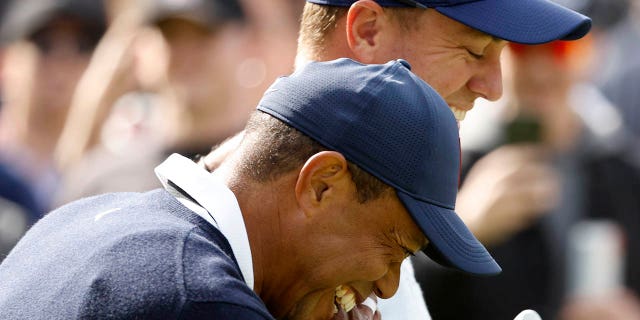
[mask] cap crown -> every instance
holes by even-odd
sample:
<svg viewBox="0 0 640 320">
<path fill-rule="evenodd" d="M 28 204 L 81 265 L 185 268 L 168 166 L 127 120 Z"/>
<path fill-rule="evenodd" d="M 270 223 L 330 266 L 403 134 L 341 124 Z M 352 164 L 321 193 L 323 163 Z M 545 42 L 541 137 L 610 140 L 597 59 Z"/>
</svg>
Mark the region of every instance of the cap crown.
<svg viewBox="0 0 640 320">
<path fill-rule="evenodd" d="M 348 59 L 340 59 L 330 62 L 314 62 L 290 76 L 278 79 L 267 91 L 257 108 L 274 116 L 304 133 L 328 148 L 342 153 L 349 160 L 386 183 L 418 199 L 453 210 L 459 180 L 460 154 L 457 123 L 446 103 L 431 87 L 411 72 L 408 63 L 402 60 L 392 61 L 383 65 L 364 65 Z"/>
</svg>

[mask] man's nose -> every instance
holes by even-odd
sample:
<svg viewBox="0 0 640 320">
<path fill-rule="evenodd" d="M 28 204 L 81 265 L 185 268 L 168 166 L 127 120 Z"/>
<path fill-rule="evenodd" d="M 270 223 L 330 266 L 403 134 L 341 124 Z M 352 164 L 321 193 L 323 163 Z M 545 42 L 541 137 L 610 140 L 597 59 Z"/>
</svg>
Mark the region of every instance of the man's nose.
<svg viewBox="0 0 640 320">
<path fill-rule="evenodd" d="M 387 299 L 391 297 L 395 294 L 397 290 L 399 285 L 400 271 L 401 263 L 392 263 L 387 272 L 383 277 L 379 279 L 374 282 L 374 294 L 380 298 Z"/>
<path fill-rule="evenodd" d="M 469 90 L 470 90 L 479 96 L 491 101 L 497 100 L 502 96 L 503 90 L 501 65 L 500 60 L 500 55 L 488 58 L 480 64 L 476 66 L 477 70 L 476 74 L 470 79 L 467 85 Z"/>
</svg>

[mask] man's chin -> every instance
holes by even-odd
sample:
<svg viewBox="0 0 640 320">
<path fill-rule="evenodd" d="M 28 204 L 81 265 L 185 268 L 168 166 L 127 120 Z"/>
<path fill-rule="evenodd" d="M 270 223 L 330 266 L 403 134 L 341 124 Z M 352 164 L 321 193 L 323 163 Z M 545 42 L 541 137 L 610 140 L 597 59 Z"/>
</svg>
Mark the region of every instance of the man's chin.
<svg viewBox="0 0 640 320">
<path fill-rule="evenodd" d="M 336 313 L 336 308 L 334 303 L 335 299 L 335 294 L 331 291 L 329 292 L 306 297 L 297 302 L 288 314 L 281 319 L 290 320 L 328 320 L 332 319 Z"/>
</svg>

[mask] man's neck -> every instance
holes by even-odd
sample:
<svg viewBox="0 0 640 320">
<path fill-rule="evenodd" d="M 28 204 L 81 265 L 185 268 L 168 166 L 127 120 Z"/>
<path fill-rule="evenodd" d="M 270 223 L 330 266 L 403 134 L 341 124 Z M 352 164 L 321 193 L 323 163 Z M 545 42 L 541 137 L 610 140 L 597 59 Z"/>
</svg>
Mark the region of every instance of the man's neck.
<svg viewBox="0 0 640 320">
<path fill-rule="evenodd" d="M 353 53 L 350 48 L 349 48 L 345 30 L 346 22 L 339 22 L 336 25 L 336 29 L 329 35 L 323 39 L 323 45 L 315 48 L 311 48 L 302 42 L 298 42 L 298 49 L 295 60 L 295 68 L 296 70 L 302 67 L 312 61 L 328 61 L 340 58 L 349 58 L 354 59 Z"/>
<path fill-rule="evenodd" d="M 247 231 L 252 255 L 254 278 L 254 291 L 262 299 L 273 314 L 284 314 L 290 307 L 286 301 L 296 301 L 295 297 L 289 295 L 300 292 L 299 288 L 292 287 L 299 283 L 291 275 L 296 273 L 296 267 L 294 263 L 296 254 L 291 250 L 292 244 L 289 234 L 290 225 L 285 224 L 281 218 L 290 214 L 291 203 L 292 191 L 287 191 L 283 184 L 274 182 L 259 183 L 238 178 L 233 167 L 229 163 L 234 161 L 233 157 L 223 163 L 214 173 L 221 178 L 236 197 L 242 213 Z"/>
</svg>

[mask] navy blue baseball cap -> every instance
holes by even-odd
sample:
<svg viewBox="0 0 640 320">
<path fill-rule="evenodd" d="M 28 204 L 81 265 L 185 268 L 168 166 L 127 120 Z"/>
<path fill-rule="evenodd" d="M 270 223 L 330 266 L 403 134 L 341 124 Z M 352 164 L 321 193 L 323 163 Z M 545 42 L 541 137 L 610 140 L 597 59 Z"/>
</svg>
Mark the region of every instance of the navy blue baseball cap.
<svg viewBox="0 0 640 320">
<path fill-rule="evenodd" d="M 273 116 L 307 135 L 327 148 L 341 153 L 350 161 L 395 189 L 399 199 L 430 242 L 424 252 L 439 263 L 473 274 L 490 275 L 499 273 L 501 269 L 484 247 L 472 234 L 454 211 L 460 172 L 460 148 L 457 122 L 445 101 L 427 84 L 411 72 L 409 64 L 401 59 L 378 65 L 366 65 L 345 58 L 327 62 L 312 62 L 289 76 L 278 78 L 265 93 L 258 105 L 257 109 Z"/>
<path fill-rule="evenodd" d="M 588 33 L 591 27 L 591 19 L 579 13 L 548 0 L 374 0 L 383 7 L 409 7 L 432 8 L 450 18 L 495 37 L 509 41 L 525 44 L 539 44 L 557 40 L 575 40 L 581 38 Z M 340 6 L 347 7 L 357 1 L 354 0 L 306 0 L 309 2 L 323 5 Z"/>
</svg>

